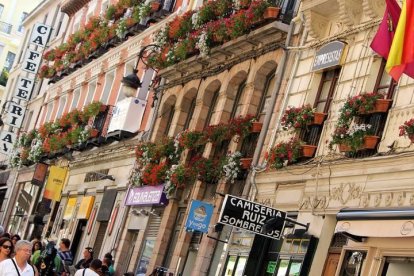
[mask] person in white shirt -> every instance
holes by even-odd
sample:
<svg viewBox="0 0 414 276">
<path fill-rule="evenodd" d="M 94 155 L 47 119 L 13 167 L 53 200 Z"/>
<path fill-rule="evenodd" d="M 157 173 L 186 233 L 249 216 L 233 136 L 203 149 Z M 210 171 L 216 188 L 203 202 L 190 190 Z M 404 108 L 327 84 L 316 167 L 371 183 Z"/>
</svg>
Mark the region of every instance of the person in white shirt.
<svg viewBox="0 0 414 276">
<path fill-rule="evenodd" d="M 81 269 L 77 270 L 77 271 L 75 274 L 75 276 L 100 276 L 101 269 L 102 265 L 102 261 L 98 259 L 95 259 L 91 261 L 89 268 Z M 0 276 L 2 276 L 1 273 Z"/>
<path fill-rule="evenodd" d="M 16 254 L 14 258 L 5 260 L 0 263 L 0 276 L 38 276 L 38 274 L 34 267 L 29 264 L 28 261 L 30 259 L 32 252 L 32 242 L 25 240 L 19 240 L 15 246 L 15 250 Z"/>
</svg>

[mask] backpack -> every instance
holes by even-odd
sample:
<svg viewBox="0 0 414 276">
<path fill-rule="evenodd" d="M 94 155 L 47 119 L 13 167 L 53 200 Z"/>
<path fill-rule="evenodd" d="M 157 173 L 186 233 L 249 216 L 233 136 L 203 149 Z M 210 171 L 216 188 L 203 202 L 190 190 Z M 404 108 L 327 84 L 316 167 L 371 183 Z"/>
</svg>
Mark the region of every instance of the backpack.
<svg viewBox="0 0 414 276">
<path fill-rule="evenodd" d="M 43 251 L 35 264 L 39 272 L 39 276 L 56 276 L 57 274 L 55 270 L 55 265 L 54 260 L 56 256 L 57 252 L 56 249 L 54 250 L 51 251 L 53 252 L 49 252 L 45 250 Z"/>
</svg>

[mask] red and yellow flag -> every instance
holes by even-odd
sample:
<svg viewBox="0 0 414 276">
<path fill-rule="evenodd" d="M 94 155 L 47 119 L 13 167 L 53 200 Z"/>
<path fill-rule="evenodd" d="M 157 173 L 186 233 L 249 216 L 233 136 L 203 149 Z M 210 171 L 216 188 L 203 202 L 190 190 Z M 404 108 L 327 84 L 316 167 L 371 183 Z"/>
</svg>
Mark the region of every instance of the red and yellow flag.
<svg viewBox="0 0 414 276">
<path fill-rule="evenodd" d="M 386 71 L 392 76 L 394 80 L 398 81 L 403 72 L 412 78 L 414 78 L 414 70 L 411 69 L 414 62 L 414 0 L 405 0 L 403 4 L 400 16 L 389 54 L 386 66 Z"/>
</svg>

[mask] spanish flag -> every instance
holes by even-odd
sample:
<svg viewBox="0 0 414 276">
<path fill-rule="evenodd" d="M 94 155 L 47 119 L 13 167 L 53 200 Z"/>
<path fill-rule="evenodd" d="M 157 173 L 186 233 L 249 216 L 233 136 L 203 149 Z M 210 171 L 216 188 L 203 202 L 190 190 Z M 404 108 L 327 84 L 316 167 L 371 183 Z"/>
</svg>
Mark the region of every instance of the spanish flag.
<svg viewBox="0 0 414 276">
<path fill-rule="evenodd" d="M 413 68 L 414 58 L 414 0 L 404 0 L 400 16 L 389 54 L 386 66 L 386 71 L 392 76 L 394 80 L 398 81 L 403 72 L 412 78 L 414 78 L 414 72 Z"/>
</svg>

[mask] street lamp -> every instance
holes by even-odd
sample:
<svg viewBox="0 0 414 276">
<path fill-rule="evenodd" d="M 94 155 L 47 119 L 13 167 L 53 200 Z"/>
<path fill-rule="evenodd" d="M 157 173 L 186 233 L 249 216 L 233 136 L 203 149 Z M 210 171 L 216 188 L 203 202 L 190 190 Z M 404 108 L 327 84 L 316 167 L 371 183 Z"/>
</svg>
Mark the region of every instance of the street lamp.
<svg viewBox="0 0 414 276">
<path fill-rule="evenodd" d="M 132 73 L 126 76 L 124 76 L 121 82 L 124 86 L 124 93 L 127 97 L 131 97 L 135 95 L 136 94 L 136 90 L 142 86 L 142 82 L 141 81 L 137 75 L 138 71 L 138 66 L 141 60 L 148 68 L 148 65 L 146 61 L 146 60 L 155 49 L 159 49 L 161 47 L 155 44 L 150 44 L 145 46 L 139 51 L 138 58 L 135 68 L 134 68 Z M 144 54 L 150 49 L 152 49 L 150 53 L 147 55 Z"/>
</svg>

